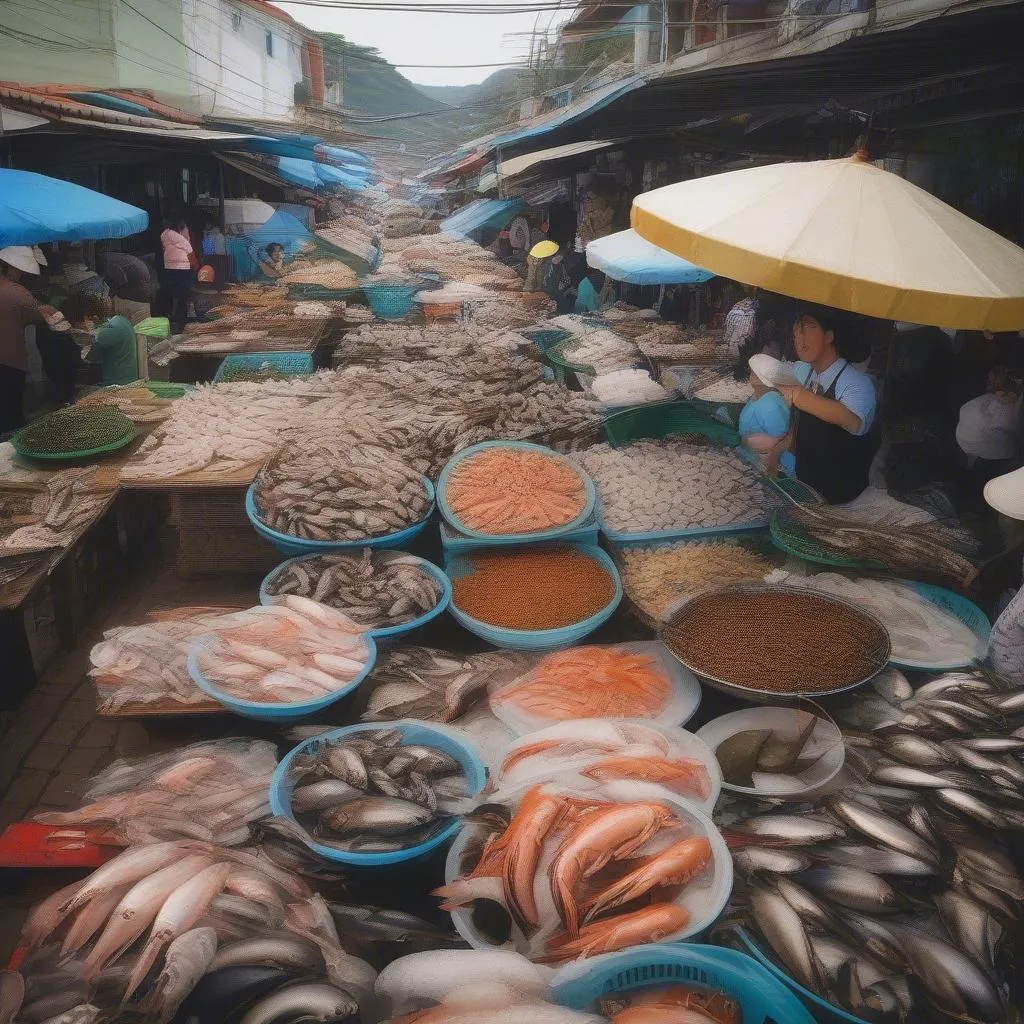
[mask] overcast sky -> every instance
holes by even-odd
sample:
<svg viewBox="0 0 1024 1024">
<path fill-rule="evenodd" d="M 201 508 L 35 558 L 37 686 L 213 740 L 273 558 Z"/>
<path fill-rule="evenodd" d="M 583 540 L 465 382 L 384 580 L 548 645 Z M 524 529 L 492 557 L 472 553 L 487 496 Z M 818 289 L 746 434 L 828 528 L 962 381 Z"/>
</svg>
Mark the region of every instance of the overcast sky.
<svg viewBox="0 0 1024 1024">
<path fill-rule="evenodd" d="M 354 43 L 376 48 L 394 65 L 454 65 L 516 63 L 529 52 L 529 40 L 524 34 L 534 31 L 537 14 L 434 14 L 379 10 L 337 10 L 279 2 L 280 6 L 299 21 L 317 30 L 338 32 Z M 401 73 L 414 82 L 432 85 L 462 85 L 480 82 L 498 69 L 494 67 L 400 67 Z M 542 28 L 551 17 L 550 11 L 541 15 Z M 384 8 L 389 0 L 379 0 Z"/>
</svg>

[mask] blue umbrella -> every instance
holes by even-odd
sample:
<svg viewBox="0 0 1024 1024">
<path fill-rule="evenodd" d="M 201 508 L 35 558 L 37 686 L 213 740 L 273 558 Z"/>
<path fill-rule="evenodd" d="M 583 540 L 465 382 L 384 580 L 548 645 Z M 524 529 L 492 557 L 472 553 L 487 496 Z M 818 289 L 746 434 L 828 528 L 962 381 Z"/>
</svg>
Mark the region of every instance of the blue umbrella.
<svg viewBox="0 0 1024 1024">
<path fill-rule="evenodd" d="M 148 214 L 143 210 L 76 184 L 27 171 L 0 169 L 0 247 L 60 241 L 78 241 L 126 237 L 143 231 L 149 223 Z"/>
<path fill-rule="evenodd" d="M 601 238 L 587 244 L 586 255 L 588 265 L 605 273 L 614 280 L 641 285 L 700 284 L 716 276 L 649 242 L 630 228 Z"/>
</svg>

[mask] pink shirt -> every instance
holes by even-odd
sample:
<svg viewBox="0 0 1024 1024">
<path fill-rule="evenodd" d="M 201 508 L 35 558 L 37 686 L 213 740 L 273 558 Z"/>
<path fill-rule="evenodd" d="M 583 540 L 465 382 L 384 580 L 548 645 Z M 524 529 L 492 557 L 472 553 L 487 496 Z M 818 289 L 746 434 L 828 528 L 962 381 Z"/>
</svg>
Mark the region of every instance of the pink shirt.
<svg viewBox="0 0 1024 1024">
<path fill-rule="evenodd" d="M 165 269 L 172 270 L 188 270 L 192 268 L 188 257 L 193 251 L 191 244 L 185 236 L 171 229 L 165 229 L 160 236 L 163 248 L 164 264 Z"/>
</svg>

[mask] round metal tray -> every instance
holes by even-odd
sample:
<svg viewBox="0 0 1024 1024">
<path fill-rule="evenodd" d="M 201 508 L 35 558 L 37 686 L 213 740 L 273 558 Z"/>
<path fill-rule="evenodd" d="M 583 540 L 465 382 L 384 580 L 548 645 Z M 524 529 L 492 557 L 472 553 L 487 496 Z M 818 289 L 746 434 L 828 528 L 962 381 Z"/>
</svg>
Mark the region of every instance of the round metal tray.
<svg viewBox="0 0 1024 1024">
<path fill-rule="evenodd" d="M 874 616 L 845 600 L 829 595 L 814 593 L 814 597 L 839 608 L 849 615 L 867 620 L 879 631 L 879 649 L 874 659 L 876 667 L 864 677 L 828 690 L 776 691 L 761 690 L 708 674 L 697 666 L 680 657 L 671 647 L 664 635 L 666 625 L 690 602 L 731 593 L 773 593 L 785 596 L 795 593 L 794 588 L 764 584 L 751 583 L 709 588 L 695 594 L 686 596 L 666 611 L 658 630 L 659 638 L 667 649 L 678 661 L 713 688 L 742 699 L 759 703 L 772 702 L 778 703 L 793 699 L 816 699 L 846 692 L 866 684 L 887 666 L 891 653 L 891 645 L 888 632 L 882 623 Z"/>
</svg>

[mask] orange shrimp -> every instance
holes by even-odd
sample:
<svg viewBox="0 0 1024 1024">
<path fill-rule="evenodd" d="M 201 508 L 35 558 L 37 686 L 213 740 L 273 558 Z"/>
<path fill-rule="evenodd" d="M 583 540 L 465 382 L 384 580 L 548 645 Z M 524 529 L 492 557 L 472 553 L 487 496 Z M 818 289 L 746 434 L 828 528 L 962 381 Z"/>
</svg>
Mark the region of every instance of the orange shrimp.
<svg viewBox="0 0 1024 1024">
<path fill-rule="evenodd" d="M 539 916 L 534 891 L 534 881 L 545 840 L 566 810 L 566 801 L 559 797 L 542 794 L 534 803 L 526 827 L 518 831 L 515 841 L 508 848 L 502 867 L 503 890 L 507 909 L 524 934 L 534 930 L 539 924 Z"/>
<path fill-rule="evenodd" d="M 611 752 L 615 749 L 612 745 L 598 741 L 581 740 L 552 739 L 528 744 L 508 752 L 499 772 L 503 776 L 510 772 L 514 767 L 523 761 L 546 752 L 557 751 L 558 756 L 571 756 L 577 754 L 591 752 Z"/>
<path fill-rule="evenodd" d="M 710 795 L 710 778 L 704 764 L 698 760 L 685 758 L 674 759 L 650 757 L 613 756 L 602 760 L 584 769 L 581 774 L 600 782 L 621 779 L 633 779 L 660 784 L 683 796 L 694 797 L 703 800 Z"/>
<path fill-rule="evenodd" d="M 718 1024 L 715 1018 L 709 1016 L 698 1009 L 660 1004 L 627 1007 L 612 1018 L 612 1024 Z"/>
<path fill-rule="evenodd" d="M 668 824 L 673 813 L 660 803 L 643 802 L 617 805 L 587 815 L 566 839 L 549 867 L 549 877 L 555 906 L 570 938 L 575 938 L 579 928 L 579 911 L 574 892 L 578 883 L 600 871 L 610 860 L 628 857 Z"/>
<path fill-rule="evenodd" d="M 544 963 L 560 963 L 580 958 L 619 950 L 629 946 L 656 943 L 686 927 L 690 918 L 687 912 L 673 903 L 651 905 L 637 911 L 587 925 L 581 929 L 577 938 L 573 939 L 566 935 L 557 937 L 549 943 L 549 953 L 538 961 Z"/>
<path fill-rule="evenodd" d="M 648 1007 L 681 1008 L 702 1013 L 715 1024 L 742 1024 L 742 1009 L 738 1002 L 723 992 L 705 988 L 697 988 L 686 986 L 674 986 L 668 988 L 643 991 L 633 999 L 633 1007 Z"/>
<path fill-rule="evenodd" d="M 687 838 L 648 858 L 640 865 L 587 903 L 585 921 L 589 922 L 601 914 L 638 898 L 658 886 L 685 885 L 706 868 L 711 859 L 711 846 L 707 839 L 703 836 Z"/>
</svg>

